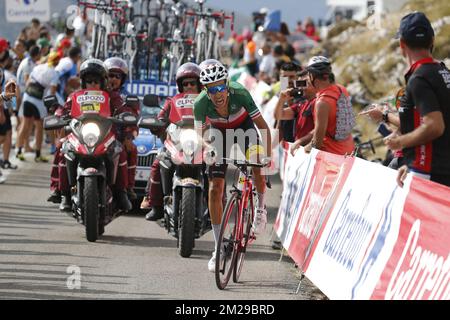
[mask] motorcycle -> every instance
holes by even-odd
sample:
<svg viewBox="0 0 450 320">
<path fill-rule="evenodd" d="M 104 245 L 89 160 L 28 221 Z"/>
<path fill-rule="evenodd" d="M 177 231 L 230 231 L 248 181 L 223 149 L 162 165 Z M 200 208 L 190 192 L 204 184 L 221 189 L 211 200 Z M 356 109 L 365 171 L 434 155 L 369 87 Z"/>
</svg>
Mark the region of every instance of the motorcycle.
<svg viewBox="0 0 450 320">
<path fill-rule="evenodd" d="M 115 203 L 111 186 L 115 184 L 118 168 L 119 156 L 122 150 L 122 144 L 116 140 L 112 124 L 128 126 L 136 125 L 138 119 L 134 114 L 126 112 L 113 117 L 110 116 L 110 108 L 107 98 L 107 93 L 103 91 L 85 90 L 72 100 L 71 114 L 67 116 L 52 115 L 44 118 L 44 130 L 54 130 L 64 128 L 69 133 L 61 149 L 66 159 L 68 181 L 71 188 L 72 215 L 77 221 L 85 226 L 86 237 L 89 242 L 94 242 L 105 232 L 105 226 L 121 213 Z M 49 110 L 54 109 L 59 105 L 55 96 L 48 96 L 44 98 L 44 103 Z M 138 98 L 134 96 L 127 96 L 125 103 L 135 103 Z"/>
<path fill-rule="evenodd" d="M 167 126 L 164 147 L 157 156 L 160 161 L 161 181 L 164 198 L 164 218 L 163 223 L 168 233 L 177 239 L 178 253 L 183 257 L 189 257 L 192 253 L 195 243 L 195 239 L 199 238 L 211 229 L 208 206 L 208 181 L 205 177 L 204 166 L 205 149 L 202 139 L 193 128 L 194 124 L 193 119 L 179 120 L 184 118 L 176 112 L 171 112 L 168 120 L 159 120 L 156 116 L 146 115 L 140 117 L 138 127 L 153 130 L 159 130 Z M 145 95 L 143 101 L 145 106 L 161 109 L 157 95 Z"/>
</svg>

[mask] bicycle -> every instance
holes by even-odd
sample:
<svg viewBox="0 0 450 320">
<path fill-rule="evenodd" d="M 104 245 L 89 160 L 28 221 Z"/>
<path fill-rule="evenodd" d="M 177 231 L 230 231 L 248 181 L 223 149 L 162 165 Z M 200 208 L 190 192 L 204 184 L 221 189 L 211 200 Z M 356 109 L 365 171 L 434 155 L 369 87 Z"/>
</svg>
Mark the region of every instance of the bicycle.
<svg viewBox="0 0 450 320">
<path fill-rule="evenodd" d="M 215 254 L 216 258 L 215 277 L 217 287 L 221 290 L 225 289 L 233 273 L 233 282 L 237 283 L 241 273 L 247 248 L 256 238 L 252 229 L 252 225 L 254 217 L 254 197 L 256 192 L 253 187 L 252 178 L 252 172 L 248 169 L 253 167 L 262 168 L 267 165 L 259 163 L 253 163 L 246 161 L 223 158 L 224 161 L 237 167 L 240 173 L 237 185 L 233 184 L 231 191 L 230 189 L 231 196 L 227 203 L 222 217 L 220 234 Z"/>
</svg>

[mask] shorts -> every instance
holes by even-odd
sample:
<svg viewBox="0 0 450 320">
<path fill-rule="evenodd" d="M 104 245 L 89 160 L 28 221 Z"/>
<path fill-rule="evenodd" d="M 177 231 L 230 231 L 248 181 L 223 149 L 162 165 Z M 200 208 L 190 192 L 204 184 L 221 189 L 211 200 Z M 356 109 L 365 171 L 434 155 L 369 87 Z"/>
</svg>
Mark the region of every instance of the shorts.
<svg viewBox="0 0 450 320">
<path fill-rule="evenodd" d="M 24 117 L 29 118 L 33 118 L 36 120 L 40 120 L 41 118 L 41 116 L 37 107 L 32 103 L 28 101 L 24 101 L 23 106 L 23 113 Z"/>
<path fill-rule="evenodd" d="M 5 119 L 6 119 L 4 123 L 2 124 L 0 124 L 0 136 L 5 136 L 9 130 L 12 130 L 11 117 L 9 111 L 6 109 L 4 109 Z"/>
<path fill-rule="evenodd" d="M 236 143 L 240 151 L 245 155 L 248 149 L 254 145 L 261 145 L 261 141 L 259 137 L 253 122 L 250 117 L 247 117 L 241 125 L 236 128 L 232 129 L 236 134 L 236 130 L 241 129 L 246 133 L 253 132 L 248 130 L 254 130 L 254 135 L 253 133 L 245 137 L 243 141 L 235 135 L 230 136 L 228 131 L 228 138 L 224 129 L 212 128 L 221 132 L 223 139 L 216 139 L 211 143 L 216 149 L 218 151 L 217 164 L 211 165 L 207 167 L 207 172 L 209 179 L 216 178 L 225 178 L 226 173 L 228 165 L 227 163 L 223 163 L 222 158 L 230 158 L 230 154 L 232 146 Z M 220 152 L 222 149 L 222 153 Z"/>
</svg>

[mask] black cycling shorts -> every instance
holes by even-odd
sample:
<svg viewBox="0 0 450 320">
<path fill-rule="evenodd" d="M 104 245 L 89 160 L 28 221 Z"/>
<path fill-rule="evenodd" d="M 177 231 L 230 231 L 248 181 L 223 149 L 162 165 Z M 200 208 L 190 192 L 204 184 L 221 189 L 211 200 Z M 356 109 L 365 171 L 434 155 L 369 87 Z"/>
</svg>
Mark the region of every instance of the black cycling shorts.
<svg viewBox="0 0 450 320">
<path fill-rule="evenodd" d="M 24 117 L 29 118 L 33 118 L 36 120 L 41 120 L 40 112 L 39 111 L 37 107 L 32 103 L 28 101 L 24 101 L 23 106 L 24 109 L 23 110 Z"/>
<path fill-rule="evenodd" d="M 231 148 L 236 142 L 240 150 L 245 156 L 247 151 L 251 146 L 256 145 L 261 145 L 261 141 L 258 135 L 255 127 L 253 122 L 250 117 L 247 117 L 242 124 L 238 127 L 233 129 L 235 133 L 237 129 L 241 129 L 245 132 L 252 132 L 246 130 L 254 130 L 254 133 L 250 134 L 243 139 L 238 139 L 237 135 L 231 135 L 226 133 L 226 130 L 213 128 L 220 131 L 222 135 L 223 139 L 214 139 L 212 145 L 218 150 L 218 154 L 217 163 L 213 165 L 207 167 L 207 170 L 209 179 L 216 178 L 225 178 L 226 173 L 228 165 L 221 160 L 222 157 L 230 158 L 230 154 Z M 222 153 L 220 153 L 220 149 L 222 149 Z"/>
<path fill-rule="evenodd" d="M 0 136 L 5 136 L 9 130 L 12 130 L 11 118 L 8 110 L 4 109 L 3 111 L 5 115 L 5 119 L 6 119 L 4 123 L 2 124 L 0 124 Z"/>
</svg>

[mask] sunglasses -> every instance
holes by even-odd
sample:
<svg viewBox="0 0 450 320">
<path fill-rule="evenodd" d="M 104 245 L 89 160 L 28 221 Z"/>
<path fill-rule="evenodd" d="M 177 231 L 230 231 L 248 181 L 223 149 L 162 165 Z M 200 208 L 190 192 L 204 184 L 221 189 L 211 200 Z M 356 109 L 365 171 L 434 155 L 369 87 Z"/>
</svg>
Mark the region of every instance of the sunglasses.
<svg viewBox="0 0 450 320">
<path fill-rule="evenodd" d="M 197 82 L 196 84 L 196 81 L 183 81 L 182 84 L 184 87 L 191 86 L 196 86 Z"/>
<path fill-rule="evenodd" d="M 109 75 L 108 73 L 108 78 L 112 78 L 111 79 L 113 78 L 121 80 L 122 79 L 122 75 L 121 74 L 111 73 Z"/>
<path fill-rule="evenodd" d="M 100 84 L 101 81 L 99 79 L 93 78 L 89 78 L 85 80 L 86 83 L 91 84 L 91 83 Z"/>
<path fill-rule="evenodd" d="M 216 94 L 220 92 L 224 92 L 228 88 L 226 84 L 221 84 L 223 85 L 212 86 L 214 87 L 208 87 L 207 89 L 208 93 L 212 94 Z"/>
</svg>

